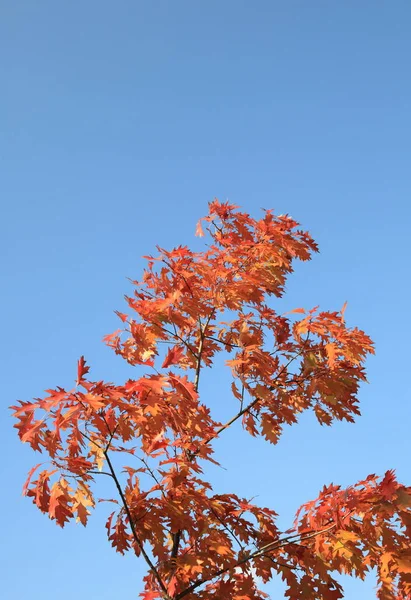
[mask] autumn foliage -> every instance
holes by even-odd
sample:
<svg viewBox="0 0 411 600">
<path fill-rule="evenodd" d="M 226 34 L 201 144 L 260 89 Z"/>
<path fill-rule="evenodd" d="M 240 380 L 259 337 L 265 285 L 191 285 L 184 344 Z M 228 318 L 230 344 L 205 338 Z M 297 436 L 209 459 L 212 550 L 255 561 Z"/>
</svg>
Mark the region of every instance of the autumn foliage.
<svg viewBox="0 0 411 600">
<path fill-rule="evenodd" d="M 308 261 L 318 248 L 313 240 L 292 218 L 267 211 L 258 221 L 229 204 L 214 201 L 197 227 L 197 235 L 208 237 L 204 252 L 194 252 L 182 246 L 149 257 L 141 281 L 134 281 L 134 295 L 126 298 L 130 314 L 118 313 L 122 328 L 104 339 L 129 364 L 138 366 L 138 376 L 120 385 L 91 380 L 84 357 L 79 360 L 75 389 L 47 389 L 47 397 L 13 406 L 20 438 L 49 461 L 33 467 L 24 486 L 24 494 L 62 527 L 73 518 L 85 525 L 96 502 L 99 477 L 106 475 L 112 481 L 114 509 L 106 523 L 109 541 L 119 553 L 133 552 L 148 564 L 142 600 L 162 599 L 173 600 L 256 600 L 267 596 L 258 589 L 258 578 L 265 582 L 278 575 L 285 581 L 287 598 L 338 600 L 344 593 L 334 576 L 340 572 L 363 578 L 374 568 L 378 572 L 378 597 L 382 600 L 411 599 L 411 489 L 399 484 L 391 470 L 381 477 L 373 475 L 346 489 L 332 485 L 323 489 L 317 499 L 302 506 L 291 529 L 279 532 L 274 510 L 258 506 L 234 493 L 214 494 L 210 483 L 203 478 L 204 461 L 216 461 L 212 443 L 235 423 L 253 436 L 261 436 L 276 445 L 285 425 L 295 424 L 303 411 L 312 410 L 321 424 L 331 425 L 334 420 L 352 421 L 360 414 L 357 393 L 365 378 L 364 361 L 374 346 L 364 331 L 346 326 L 343 310 L 330 312 L 297 308 L 284 315 L 275 311 L 275 299 L 283 295 L 286 278 L 292 271 L 293 260 Z M 232 378 L 231 390 L 232 418 L 224 424 L 216 422 L 202 397 L 199 388 L 202 370 L 211 369 L 218 353 L 225 353 Z"/>
</svg>

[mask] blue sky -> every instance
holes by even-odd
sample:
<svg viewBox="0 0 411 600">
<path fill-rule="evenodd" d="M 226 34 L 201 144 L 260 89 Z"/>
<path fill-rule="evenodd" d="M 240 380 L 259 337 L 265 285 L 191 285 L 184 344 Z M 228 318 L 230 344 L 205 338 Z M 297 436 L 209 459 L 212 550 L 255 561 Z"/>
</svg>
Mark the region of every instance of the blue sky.
<svg viewBox="0 0 411 600">
<path fill-rule="evenodd" d="M 287 527 L 297 506 L 316 495 L 324 483 L 350 484 L 370 473 L 396 468 L 399 479 L 410 484 L 409 447 L 410 400 L 409 367 L 409 269 L 411 80 L 409 76 L 411 8 L 409 1 L 259 1 L 157 2 L 90 0 L 65 2 L 22 0 L 0 4 L 1 95 L 0 100 L 0 191 L 2 214 L 2 370 L 3 438 L 1 513 L 3 517 L 0 553 L 3 596 L 9 600 L 38 599 L 79 597 L 102 600 L 138 598 L 144 566 L 132 557 L 117 556 L 106 541 L 102 507 L 86 530 L 74 525 L 62 531 L 20 496 L 25 474 L 38 458 L 17 440 L 7 408 L 17 399 L 31 399 L 53 385 L 72 386 L 78 356 L 85 353 L 95 377 L 118 381 L 135 375 L 100 340 L 118 326 L 113 309 L 124 309 L 122 297 L 129 289 L 126 277 L 138 277 L 143 266 L 142 255 L 151 253 L 157 243 L 165 247 L 194 242 L 194 225 L 214 196 L 237 203 L 256 216 L 261 206 L 292 215 L 314 234 L 322 252 L 310 263 L 299 266 L 288 284 L 288 294 L 280 306 L 337 309 L 348 299 L 347 322 L 363 327 L 376 341 L 377 354 L 369 363 L 369 384 L 361 390 L 363 415 L 356 425 L 341 424 L 325 430 L 308 417 L 286 432 L 276 448 L 249 438 L 237 426 L 216 447 L 227 471 L 212 471 L 216 488 L 252 497 L 280 512 L 280 523 Z M 230 413 L 229 395 L 218 375 L 203 387 L 204 399 L 218 397 Z M 374 598 L 374 580 L 348 583 L 346 597 Z M 281 598 L 280 583 L 267 588 Z"/>
</svg>

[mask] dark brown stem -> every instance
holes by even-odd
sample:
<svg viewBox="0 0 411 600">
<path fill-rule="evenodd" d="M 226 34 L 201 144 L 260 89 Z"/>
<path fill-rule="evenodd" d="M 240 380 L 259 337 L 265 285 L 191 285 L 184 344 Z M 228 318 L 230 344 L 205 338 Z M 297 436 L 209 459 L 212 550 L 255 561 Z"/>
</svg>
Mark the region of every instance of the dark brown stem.
<svg viewBox="0 0 411 600">
<path fill-rule="evenodd" d="M 171 559 L 173 560 L 177 558 L 179 547 L 181 536 L 181 530 L 179 530 L 176 533 L 172 534 L 173 542 L 173 544 L 171 554 Z"/>
<path fill-rule="evenodd" d="M 189 351 L 195 359 L 197 359 L 197 355 L 193 350 L 188 342 L 178 334 L 175 326 L 173 323 L 174 331 L 174 332 L 171 331 L 165 328 L 166 327 L 163 328 L 164 332 L 173 337 L 174 337 L 180 341 Z M 168 343 L 170 342 L 165 342 Z"/>
<path fill-rule="evenodd" d="M 194 383 L 194 388 L 197 393 L 198 391 L 201 368 L 202 352 L 203 354 L 205 335 L 207 328 L 214 313 L 214 309 L 209 315 L 204 326 L 202 324 L 199 318 L 199 325 L 200 339 L 197 351 L 195 355 L 197 360 L 195 376 Z M 173 543 L 171 553 L 171 557 L 174 561 L 177 558 L 178 554 L 182 531 L 180 528 L 176 533 L 173 534 Z"/>
<path fill-rule="evenodd" d="M 197 353 L 197 361 L 195 377 L 194 382 L 194 387 L 196 392 L 198 392 L 199 380 L 201 368 L 201 364 L 202 356 L 204 345 L 205 333 L 212 317 L 214 311 L 212 311 L 208 317 L 206 322 L 204 326 L 202 326 L 201 320 L 199 321 L 200 339 L 198 348 Z"/>
<path fill-rule="evenodd" d="M 208 339 L 219 343 L 222 345 L 240 349 L 242 347 L 237 344 L 233 344 L 219 339 L 211 336 L 205 336 L 205 339 Z"/>
<path fill-rule="evenodd" d="M 171 597 L 167 594 L 167 589 L 160 575 L 144 548 L 143 544 L 138 536 L 131 513 L 126 500 L 122 489 L 108 454 L 107 449 L 104 453 L 111 475 L 114 481 L 128 519 L 134 540 L 146 562 L 157 581 L 164 595 L 164 600 L 171 600 Z"/>
<path fill-rule="evenodd" d="M 214 516 L 219 522 L 222 526 L 233 538 L 239 546 L 242 551 L 244 551 L 244 547 L 241 543 L 238 538 L 235 534 L 224 522 L 212 508 L 210 508 L 210 510 Z"/>
</svg>

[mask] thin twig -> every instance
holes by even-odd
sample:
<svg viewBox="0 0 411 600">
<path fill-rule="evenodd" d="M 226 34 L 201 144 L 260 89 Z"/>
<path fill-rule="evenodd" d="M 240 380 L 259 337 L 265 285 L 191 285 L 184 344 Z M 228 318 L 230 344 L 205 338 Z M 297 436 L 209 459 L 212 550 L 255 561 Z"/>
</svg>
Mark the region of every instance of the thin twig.
<svg viewBox="0 0 411 600">
<path fill-rule="evenodd" d="M 304 570 L 297 566 L 291 566 L 291 565 L 280 562 L 267 555 L 267 557 L 272 563 L 281 567 L 290 569 L 291 570 L 303 571 Z"/>
<path fill-rule="evenodd" d="M 111 477 L 112 477 L 111 473 L 110 473 L 103 471 L 87 471 L 88 474 L 99 475 L 105 475 Z"/>
<path fill-rule="evenodd" d="M 235 534 L 224 522 L 212 508 L 210 508 L 210 510 L 214 516 L 228 533 L 229 533 L 240 547 L 241 550 L 244 551 L 244 547 L 239 540 Z"/>
<path fill-rule="evenodd" d="M 193 350 L 188 342 L 178 334 L 174 323 L 173 322 L 174 331 L 175 329 L 174 333 L 164 327 L 163 326 L 163 331 L 169 335 L 176 338 L 177 339 L 182 343 L 183 343 L 193 356 L 193 357 L 197 359 L 197 355 Z M 171 342 L 166 342 L 169 343 Z"/>
<path fill-rule="evenodd" d="M 205 339 L 207 339 L 220 343 L 220 344 L 234 348 L 239 348 L 237 349 L 243 348 L 239 345 L 230 343 L 211 336 L 205 336 Z"/>
</svg>

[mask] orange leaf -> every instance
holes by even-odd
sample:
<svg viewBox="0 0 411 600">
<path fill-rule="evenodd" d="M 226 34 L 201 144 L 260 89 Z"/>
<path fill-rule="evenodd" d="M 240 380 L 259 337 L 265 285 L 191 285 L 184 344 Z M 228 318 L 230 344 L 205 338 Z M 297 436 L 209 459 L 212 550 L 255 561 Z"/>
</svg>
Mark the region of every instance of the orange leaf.
<svg viewBox="0 0 411 600">
<path fill-rule="evenodd" d="M 82 401 L 89 406 L 94 409 L 97 410 L 101 408 L 105 405 L 104 399 L 100 396 L 90 393 L 88 393 L 83 396 Z"/>
<path fill-rule="evenodd" d="M 335 343 L 327 343 L 325 346 L 326 354 L 327 352 L 328 363 L 330 367 L 331 371 L 335 367 L 336 359 L 338 349 Z"/>
<path fill-rule="evenodd" d="M 216 552 L 221 555 L 229 555 L 233 553 L 233 552 L 231 547 L 226 545 L 217 545 L 215 546 L 210 546 L 210 550 L 214 550 Z"/>
<path fill-rule="evenodd" d="M 345 322 L 344 315 L 348 304 L 346 300 L 340 312 L 341 316 L 341 322 L 343 323 Z"/>
<path fill-rule="evenodd" d="M 287 311 L 283 316 L 287 315 L 288 314 L 305 314 L 306 312 L 304 308 L 297 308 L 290 311 Z"/>
<path fill-rule="evenodd" d="M 201 223 L 202 219 L 200 219 L 197 224 L 195 234 L 198 237 L 202 237 L 204 236 L 204 232 Z"/>
</svg>

